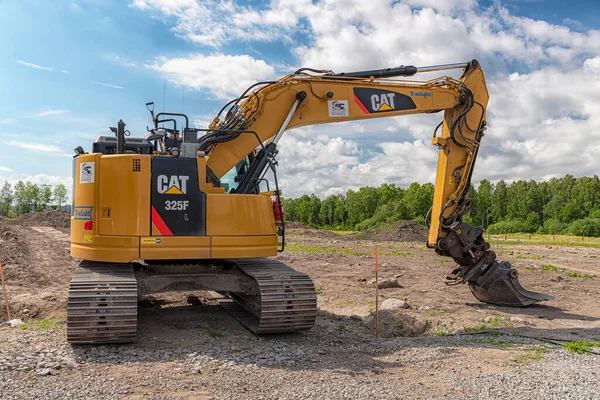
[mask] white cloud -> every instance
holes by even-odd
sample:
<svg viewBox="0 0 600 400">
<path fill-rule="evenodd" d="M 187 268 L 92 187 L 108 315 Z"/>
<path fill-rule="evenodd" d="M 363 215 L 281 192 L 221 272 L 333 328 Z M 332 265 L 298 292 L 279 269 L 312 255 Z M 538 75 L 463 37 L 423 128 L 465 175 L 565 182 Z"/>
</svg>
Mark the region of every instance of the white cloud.
<svg viewBox="0 0 600 400">
<path fill-rule="evenodd" d="M 236 40 L 255 40 L 270 41 L 280 39 L 282 27 L 296 25 L 297 17 L 286 7 L 268 12 L 264 15 L 249 8 L 240 6 L 231 1 L 213 0 L 198 1 L 194 0 L 133 0 L 130 6 L 144 11 L 151 12 L 155 17 L 165 20 L 169 17 L 174 17 L 177 21 L 172 29 L 176 35 L 198 44 L 211 47 L 218 47 L 225 43 Z M 249 21 L 259 20 L 268 24 L 258 25 Z"/>
<path fill-rule="evenodd" d="M 66 70 L 61 70 L 62 73 L 66 74 L 70 74 L 70 71 Z"/>
<path fill-rule="evenodd" d="M 71 110 L 59 109 L 48 109 L 50 110 L 43 111 L 36 115 L 39 117 L 42 117 L 54 115 L 69 113 L 70 111 Z"/>
<path fill-rule="evenodd" d="M 313 193 L 321 197 L 341 193 L 367 185 L 376 186 L 386 182 L 393 182 L 407 187 L 412 181 L 432 182 L 435 176 L 437 149 L 421 140 L 409 142 L 384 142 L 379 144 L 377 152 L 362 148 L 357 141 L 340 137 L 331 137 L 319 134 L 310 128 L 301 128 L 285 133 L 278 146 L 280 152 L 278 157 L 279 163 L 278 174 L 280 185 L 286 196 L 297 197 L 306 193 Z M 309 138 L 299 130 L 312 130 L 315 136 Z M 324 131 L 320 126 L 316 131 Z"/>
<path fill-rule="evenodd" d="M 31 63 L 21 60 L 17 60 L 16 62 L 21 64 L 27 67 L 37 69 L 48 71 L 52 71 L 53 69 L 53 68 L 41 66 L 36 64 Z"/>
<path fill-rule="evenodd" d="M 10 168 L 2 166 L 0 166 L 0 172 L 10 172 L 11 170 Z"/>
<path fill-rule="evenodd" d="M 122 86 L 116 85 L 114 84 L 104 83 L 93 81 L 94 84 L 106 87 L 117 89 L 124 89 L 124 87 Z"/>
<path fill-rule="evenodd" d="M 155 63 L 147 66 L 166 75 L 170 79 L 175 82 L 198 90 L 207 89 L 211 91 L 218 97 L 224 99 L 240 94 L 249 86 L 259 81 L 270 80 L 277 78 L 274 68 L 262 60 L 258 60 L 246 55 L 228 55 L 218 54 L 208 55 L 196 54 L 185 58 L 176 58 L 168 59 L 163 57 L 156 60 Z"/>
<path fill-rule="evenodd" d="M 7 145 L 14 146 L 35 151 L 39 152 L 63 154 L 61 149 L 57 146 L 39 143 L 33 143 L 14 141 L 14 140 L 6 143 Z"/>
<path fill-rule="evenodd" d="M 600 31 L 579 27 L 580 33 L 565 26 L 513 15 L 499 1 L 487 8 L 472 0 L 406 0 L 397 2 L 350 0 L 277 0 L 266 6 L 239 6 L 231 2 L 198 2 L 190 0 L 134 0 L 132 6 L 156 16 L 161 12 L 170 18 L 163 20 L 181 37 L 192 42 L 217 47 L 235 41 L 285 41 L 301 66 L 347 71 L 410 64 L 418 66 L 451 63 L 477 58 L 484 68 L 489 88 L 488 126 L 474 175 L 475 182 L 481 179 L 542 179 L 566 174 L 593 175 L 599 170 L 600 103 Z M 297 195 L 313 192 L 320 195 L 343 192 L 349 188 L 391 182 L 405 185 L 413 181 L 433 181 L 438 151 L 428 142 L 441 114 L 405 117 L 299 129 L 287 133 L 280 143 L 280 178 L 284 189 Z M 238 94 L 250 84 L 260 79 L 270 79 L 279 71 L 267 62 L 246 56 L 196 54 L 173 59 L 159 58 L 151 67 L 164 73 L 178 83 L 199 89 L 209 89 L 222 98 L 230 94 Z M 307 38 L 301 43 L 290 42 L 292 35 Z M 573 21 L 564 21 L 565 25 L 577 26 Z"/>
</svg>

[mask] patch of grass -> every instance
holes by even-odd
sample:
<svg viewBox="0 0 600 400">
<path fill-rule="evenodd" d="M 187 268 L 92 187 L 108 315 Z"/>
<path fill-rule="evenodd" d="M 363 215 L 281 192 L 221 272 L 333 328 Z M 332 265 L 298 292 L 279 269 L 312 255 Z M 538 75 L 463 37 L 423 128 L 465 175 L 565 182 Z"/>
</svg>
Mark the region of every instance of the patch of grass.
<svg viewBox="0 0 600 400">
<path fill-rule="evenodd" d="M 369 255 L 370 253 L 362 251 L 351 249 L 338 248 L 315 246 L 293 245 L 287 245 L 286 249 L 294 251 L 301 251 L 313 253 L 322 253 L 331 254 L 335 253 L 340 254 L 345 254 L 358 256 L 365 255 Z"/>
<path fill-rule="evenodd" d="M 18 326 L 19 329 L 24 330 L 39 330 L 48 331 L 51 329 L 55 329 L 61 324 L 65 322 L 65 316 L 59 316 L 59 317 L 40 319 L 36 319 Z"/>
<path fill-rule="evenodd" d="M 321 295 L 323 293 L 323 289 L 320 287 L 315 289 L 315 293 L 318 295 Z"/>
<path fill-rule="evenodd" d="M 389 255 L 396 256 L 401 256 L 406 257 L 411 255 L 411 253 L 409 252 L 402 252 L 394 250 L 390 252 Z"/>
<path fill-rule="evenodd" d="M 578 335 L 580 334 L 576 331 L 570 331 L 569 333 L 572 335 Z"/>
<path fill-rule="evenodd" d="M 345 332 L 352 333 L 352 330 L 348 328 L 342 323 L 339 323 L 336 329 L 339 331 Z"/>
<path fill-rule="evenodd" d="M 531 239 L 529 239 L 528 234 L 518 233 L 506 235 L 508 240 L 504 240 L 504 234 L 490 235 L 488 242 L 496 244 L 503 244 L 510 243 L 515 244 L 538 245 L 574 246 L 583 247 L 589 247 L 600 248 L 600 238 L 594 237 L 585 237 L 583 242 L 580 236 L 562 235 L 554 235 L 554 240 L 552 235 L 531 235 Z"/>
<path fill-rule="evenodd" d="M 542 271 L 552 271 L 564 274 L 565 275 L 576 278 L 582 278 L 594 280 L 594 277 L 588 274 L 583 274 L 571 271 L 568 271 L 564 268 L 557 267 L 553 265 L 549 264 L 542 264 L 539 269 Z"/>
<path fill-rule="evenodd" d="M 222 328 L 214 327 L 208 327 L 204 329 L 210 337 L 211 336 L 213 338 L 219 338 L 224 336 L 224 331 Z"/>
<path fill-rule="evenodd" d="M 330 232 L 338 236 L 347 236 L 356 233 L 356 231 L 348 230 L 327 230 Z"/>
<path fill-rule="evenodd" d="M 507 320 L 507 316 L 504 314 L 496 314 L 486 321 L 482 323 L 470 326 L 466 326 L 463 328 L 463 332 L 474 332 L 484 330 L 493 330 L 503 326 L 508 326 Z"/>
<path fill-rule="evenodd" d="M 443 324 L 441 324 L 435 328 L 431 334 L 434 336 L 440 337 L 453 336 L 456 334 L 451 331 L 450 331 L 448 327 Z"/>
<path fill-rule="evenodd" d="M 429 309 L 424 309 L 423 312 L 433 317 L 441 316 L 442 312 L 441 310 Z"/>
<path fill-rule="evenodd" d="M 516 257 L 518 259 L 528 259 L 541 260 L 543 256 L 539 255 L 527 255 L 519 253 L 518 253 Z"/>
<path fill-rule="evenodd" d="M 576 354 L 582 354 L 591 351 L 595 347 L 600 347 L 600 342 L 596 341 L 567 341 L 562 344 L 562 347 L 566 348 L 570 352 Z"/>
<path fill-rule="evenodd" d="M 520 364 L 527 364 L 533 361 L 538 361 L 542 359 L 544 354 L 549 350 L 544 346 L 539 346 L 532 351 L 528 351 L 524 352 L 517 357 L 516 362 Z"/>
<path fill-rule="evenodd" d="M 336 298 L 334 304 L 336 307 L 343 308 L 355 306 L 357 305 L 357 301 L 353 299 L 349 298 L 340 297 Z"/>
<path fill-rule="evenodd" d="M 543 271 L 548 271 L 563 272 L 564 270 L 564 268 L 560 268 L 550 264 L 542 264 L 539 269 Z"/>
</svg>

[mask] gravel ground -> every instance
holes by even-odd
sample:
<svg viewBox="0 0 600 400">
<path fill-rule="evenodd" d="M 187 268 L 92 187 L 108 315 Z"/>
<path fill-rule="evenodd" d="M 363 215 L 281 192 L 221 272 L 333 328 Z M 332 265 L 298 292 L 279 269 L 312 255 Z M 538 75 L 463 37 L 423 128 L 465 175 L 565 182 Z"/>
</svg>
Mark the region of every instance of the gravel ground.
<svg viewBox="0 0 600 400">
<path fill-rule="evenodd" d="M 134 345 L 106 346 L 71 346 L 66 344 L 64 325 L 49 331 L 13 328 L 1 328 L 0 367 L 3 377 L 0 381 L 0 398 L 21 399 L 91 399 L 365 399 L 427 399 L 431 398 L 468 399 L 506 398 L 583 399 L 600 398 L 599 386 L 600 357 L 588 354 L 572 354 L 560 347 L 520 337 L 482 335 L 375 339 L 360 320 L 320 314 L 317 327 L 306 333 L 259 338 L 242 330 L 233 330 L 231 335 L 201 334 L 181 343 L 190 333 L 181 329 L 179 335 L 152 332 Z"/>
<path fill-rule="evenodd" d="M 448 288 L 438 280 L 450 266 L 419 243 L 388 243 L 380 247 L 381 277 L 392 277 L 399 285 L 378 291 L 381 304 L 392 297 L 401 309 L 380 315 L 383 334 L 429 335 L 416 337 L 374 338 L 371 313 L 374 306 L 373 289 L 367 282 L 373 277 L 372 242 L 342 239 L 329 232 L 290 233 L 291 243 L 317 251 L 290 250 L 278 259 L 312 276 L 319 291 L 317 325 L 309 332 L 258 337 L 248 332 L 212 301 L 200 306 L 187 304 L 187 293 L 160 293 L 157 305 L 139 310 L 137 343 L 118 346 L 68 346 L 64 318 L 67 287 L 75 265 L 68 252 L 68 233 L 64 230 L 15 222 L 0 249 L 17 261 L 5 268 L 13 315 L 29 323 L 22 328 L 0 328 L 0 399 L 366 399 L 540 399 L 600 399 L 599 355 L 570 353 L 562 347 L 510 334 L 551 337 L 572 340 L 600 340 L 600 264 L 600 249 L 510 245 L 496 246 L 502 257 L 518 265 L 525 287 L 557 295 L 555 300 L 546 304 L 517 310 L 477 303 L 465 287 Z M 459 332 L 481 326 L 499 329 L 500 335 L 435 336 L 449 332 Z M 555 271 L 542 271 L 539 265 L 548 263 L 570 271 L 593 275 L 597 279 L 577 278 Z"/>
</svg>

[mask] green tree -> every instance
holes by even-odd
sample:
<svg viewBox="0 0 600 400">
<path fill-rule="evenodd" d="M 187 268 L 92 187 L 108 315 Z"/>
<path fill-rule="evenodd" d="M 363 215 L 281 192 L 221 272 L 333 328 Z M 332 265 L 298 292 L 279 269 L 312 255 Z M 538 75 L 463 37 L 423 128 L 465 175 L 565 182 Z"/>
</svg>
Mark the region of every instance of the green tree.
<svg viewBox="0 0 600 400">
<path fill-rule="evenodd" d="M 41 209 L 46 209 L 47 205 L 51 203 L 52 197 L 52 187 L 49 185 L 45 184 L 41 186 L 39 196 L 39 200 L 40 204 L 39 205 Z"/>
<path fill-rule="evenodd" d="M 297 200 L 298 202 L 297 207 L 298 217 L 298 221 L 299 221 L 305 224 L 309 224 L 310 216 L 310 198 L 308 195 L 304 195 L 298 199 Z"/>
<path fill-rule="evenodd" d="M 65 204 L 68 199 L 67 191 L 66 187 L 62 184 L 58 184 L 54 189 L 54 194 L 53 192 L 54 200 L 58 205 L 60 209 L 64 203 Z"/>
<path fill-rule="evenodd" d="M 0 215 L 7 216 L 10 210 L 11 204 L 13 200 L 13 192 L 10 183 L 5 182 L 0 191 Z"/>
<path fill-rule="evenodd" d="M 403 200 L 410 211 L 411 219 L 413 218 L 420 217 L 425 218 L 425 217 L 432 205 L 434 188 L 433 184 L 429 183 L 422 185 L 418 183 L 414 182 L 409 187 L 404 194 Z"/>
<path fill-rule="evenodd" d="M 481 181 L 477 190 L 477 217 L 478 222 L 481 221 L 481 225 L 485 228 L 491 223 L 493 223 L 493 220 L 490 221 L 490 217 L 492 205 L 494 186 L 489 180 L 485 179 Z"/>
<path fill-rule="evenodd" d="M 28 210 L 24 212 L 30 212 L 38 210 L 38 205 L 40 201 L 40 188 L 35 184 L 30 182 L 26 182 L 25 186 L 26 206 Z"/>
<path fill-rule="evenodd" d="M 508 203 L 507 185 L 505 181 L 501 180 L 495 185 L 492 197 L 491 218 L 494 222 L 498 222 L 504 220 L 507 214 L 507 201 Z"/>
<path fill-rule="evenodd" d="M 319 215 L 321 205 L 321 201 L 316 195 L 312 194 L 310 197 L 308 205 L 309 210 L 308 223 L 314 226 L 320 226 Z"/>
<path fill-rule="evenodd" d="M 336 198 L 335 196 L 331 195 L 321 202 L 320 208 L 319 215 L 320 224 L 324 226 L 334 226 L 334 217 Z"/>
<path fill-rule="evenodd" d="M 27 208 L 27 201 L 25 192 L 26 188 L 25 184 L 21 181 L 19 181 L 15 184 L 14 191 L 14 199 L 16 211 L 18 215 L 25 213 Z"/>
<path fill-rule="evenodd" d="M 335 195 L 334 218 L 334 226 L 338 227 L 345 226 L 347 221 L 346 202 L 346 198 L 342 195 Z"/>
<path fill-rule="evenodd" d="M 297 203 L 296 199 L 286 198 L 283 199 L 284 212 L 284 216 L 286 221 L 298 221 L 297 204 Z"/>
</svg>

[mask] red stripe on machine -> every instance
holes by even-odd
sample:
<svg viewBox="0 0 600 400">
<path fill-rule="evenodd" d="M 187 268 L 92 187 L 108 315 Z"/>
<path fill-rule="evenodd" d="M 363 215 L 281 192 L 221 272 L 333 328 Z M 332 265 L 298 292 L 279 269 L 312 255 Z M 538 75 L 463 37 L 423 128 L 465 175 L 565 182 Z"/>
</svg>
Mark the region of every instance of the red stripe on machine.
<svg viewBox="0 0 600 400">
<path fill-rule="evenodd" d="M 173 236 L 173 234 L 162 218 L 156 210 L 154 206 L 152 206 L 152 222 L 163 236 Z"/>
<path fill-rule="evenodd" d="M 355 94 L 354 96 L 354 99 L 357 104 L 362 110 L 365 114 L 370 114 L 370 112 L 368 110 L 358 98 Z"/>
</svg>

